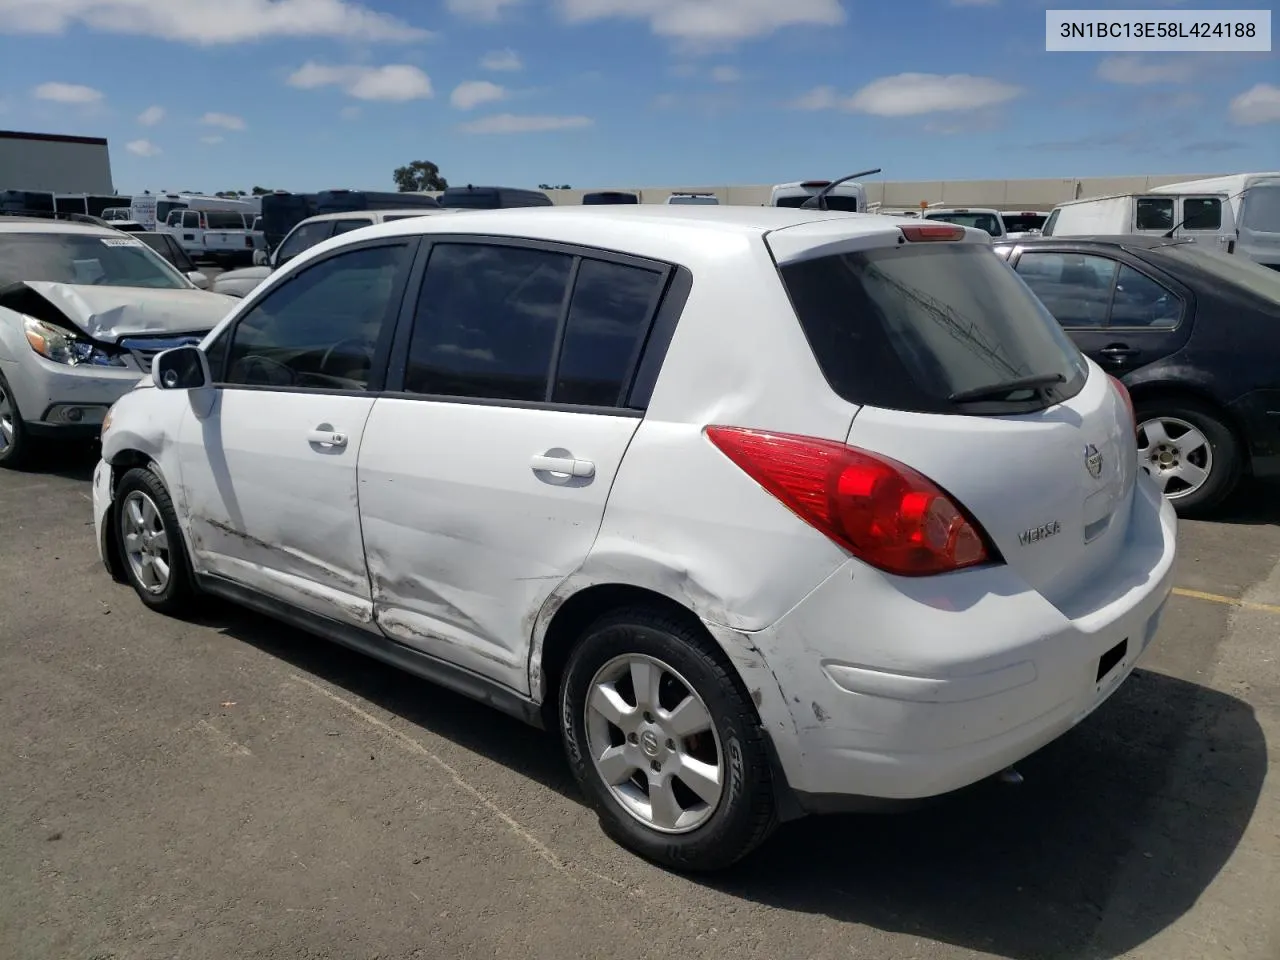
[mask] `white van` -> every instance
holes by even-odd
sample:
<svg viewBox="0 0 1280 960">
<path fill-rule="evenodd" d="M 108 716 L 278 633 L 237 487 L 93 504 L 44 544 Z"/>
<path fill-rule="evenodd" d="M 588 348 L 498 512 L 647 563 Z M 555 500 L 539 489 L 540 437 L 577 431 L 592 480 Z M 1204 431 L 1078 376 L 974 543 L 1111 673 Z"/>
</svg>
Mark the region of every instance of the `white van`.
<svg viewBox="0 0 1280 960">
<path fill-rule="evenodd" d="M 769 206 L 799 208 L 808 200 L 830 185 L 830 180 L 808 180 L 773 185 Z M 867 212 L 866 190 L 860 182 L 845 182 L 837 185 L 826 197 L 826 205 L 829 210 L 849 212 Z"/>
<path fill-rule="evenodd" d="M 1228 253 L 1235 252 L 1236 235 L 1234 214 L 1225 192 L 1196 191 L 1185 193 L 1167 193 L 1121 194 L 1075 200 L 1059 204 L 1051 213 L 1042 230 L 1043 236 L 1136 235 L 1158 236 L 1169 234 L 1174 237 L 1197 241 Z"/>
<path fill-rule="evenodd" d="M 1171 184 L 1151 189 L 1151 193 L 1225 193 L 1233 216 L 1236 236 L 1234 245 L 1228 240 L 1229 252 L 1237 253 L 1273 269 L 1280 270 L 1280 172 L 1239 174 Z"/>
<path fill-rule="evenodd" d="M 1003 239 L 1008 235 L 1001 213 L 993 208 L 971 208 L 931 207 L 923 210 L 921 215 L 923 219 L 947 222 L 960 226 L 982 230 L 995 239 Z"/>
</svg>

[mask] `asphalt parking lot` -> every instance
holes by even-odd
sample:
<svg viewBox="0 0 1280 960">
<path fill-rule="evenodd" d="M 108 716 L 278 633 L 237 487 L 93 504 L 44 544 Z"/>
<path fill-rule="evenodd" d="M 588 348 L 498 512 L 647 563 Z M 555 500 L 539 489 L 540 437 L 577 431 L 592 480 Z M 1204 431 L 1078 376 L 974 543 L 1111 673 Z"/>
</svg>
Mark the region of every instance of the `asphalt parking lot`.
<svg viewBox="0 0 1280 960">
<path fill-rule="evenodd" d="M 153 615 L 102 570 L 94 550 L 89 499 L 90 457 L 68 453 L 29 473 L 0 472 L 0 955 L 7 959 L 176 958 L 716 957 L 749 958 L 1260 958 L 1280 958 L 1280 792 L 1274 770 L 1280 730 L 1280 490 L 1251 487 L 1218 522 L 1183 522 L 1177 593 L 1158 637 L 1130 682 L 1082 726 L 1021 765 L 1023 785 L 982 784 L 922 811 L 894 816 L 812 819 L 784 826 L 758 854 L 731 873 L 697 881 L 651 867 L 608 842 L 574 792 L 556 740 L 452 694 L 257 616 L 217 606 L 199 623 Z"/>
</svg>

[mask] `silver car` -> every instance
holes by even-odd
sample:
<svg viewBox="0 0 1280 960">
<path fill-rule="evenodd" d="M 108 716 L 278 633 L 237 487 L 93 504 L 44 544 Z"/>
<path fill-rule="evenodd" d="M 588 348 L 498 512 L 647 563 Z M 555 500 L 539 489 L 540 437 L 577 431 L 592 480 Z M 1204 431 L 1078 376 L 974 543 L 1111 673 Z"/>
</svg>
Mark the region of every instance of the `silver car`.
<svg viewBox="0 0 1280 960">
<path fill-rule="evenodd" d="M 150 371 L 151 358 L 162 349 L 200 340 L 236 303 L 234 299 L 198 289 L 193 282 L 144 244 L 128 234 L 103 227 L 24 217 L 0 217 L 0 466 L 19 466 L 41 440 L 95 439 L 108 408 Z"/>
</svg>

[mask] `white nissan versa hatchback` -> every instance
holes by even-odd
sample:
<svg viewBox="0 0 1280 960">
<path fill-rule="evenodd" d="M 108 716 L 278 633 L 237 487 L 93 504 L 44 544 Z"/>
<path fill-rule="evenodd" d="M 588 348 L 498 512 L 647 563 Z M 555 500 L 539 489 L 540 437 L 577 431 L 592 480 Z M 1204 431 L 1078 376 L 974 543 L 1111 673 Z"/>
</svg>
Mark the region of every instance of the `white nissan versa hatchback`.
<svg viewBox="0 0 1280 960">
<path fill-rule="evenodd" d="M 726 867 L 761 842 L 780 818 L 949 792 L 1000 771 L 1069 730 L 1117 689 L 1151 640 L 1171 586 L 1176 523 L 1172 507 L 1137 469 L 1133 418 L 1125 390 L 1081 354 L 979 230 L 892 218 L 764 207 L 634 205 L 498 211 L 411 219 L 359 230 L 311 248 L 258 288 L 200 344 L 161 353 L 150 383 L 119 400 L 106 423 L 92 501 L 103 562 L 151 607 L 180 614 L 201 592 L 229 598 L 560 731 L 574 774 L 612 836 L 643 855 L 686 870 Z"/>
</svg>

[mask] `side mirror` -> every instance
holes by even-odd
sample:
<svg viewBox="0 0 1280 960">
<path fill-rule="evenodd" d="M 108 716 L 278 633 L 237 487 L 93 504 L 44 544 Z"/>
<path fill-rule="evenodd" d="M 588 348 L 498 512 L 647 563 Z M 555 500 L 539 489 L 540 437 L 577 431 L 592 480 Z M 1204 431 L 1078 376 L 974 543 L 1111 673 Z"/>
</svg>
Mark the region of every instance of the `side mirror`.
<svg viewBox="0 0 1280 960">
<path fill-rule="evenodd" d="M 198 346 L 188 345 L 163 351 L 155 356 L 152 365 L 152 379 L 157 388 L 165 390 L 197 389 L 210 385 L 212 380 L 206 355 Z"/>
<path fill-rule="evenodd" d="M 198 288 L 204 290 L 208 290 L 210 285 L 207 275 L 197 270 L 187 271 L 187 278 Z"/>
</svg>

